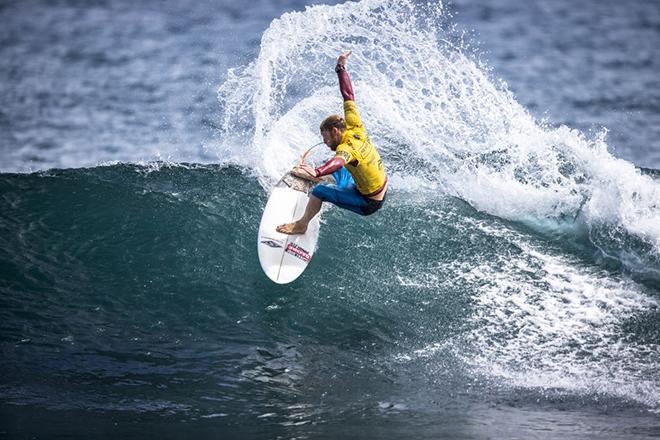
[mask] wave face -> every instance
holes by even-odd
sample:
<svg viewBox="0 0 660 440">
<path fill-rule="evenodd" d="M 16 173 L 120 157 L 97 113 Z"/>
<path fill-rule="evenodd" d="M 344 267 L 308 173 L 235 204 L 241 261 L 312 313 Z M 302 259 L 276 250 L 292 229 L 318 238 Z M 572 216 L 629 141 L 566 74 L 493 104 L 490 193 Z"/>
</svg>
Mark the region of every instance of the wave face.
<svg viewBox="0 0 660 440">
<path fill-rule="evenodd" d="M 289 13 L 273 21 L 263 36 L 259 57 L 248 65 L 231 71 L 218 93 L 224 107 L 221 142 L 217 147 L 223 160 L 254 169 L 265 183 L 278 178 L 296 158 L 303 146 L 318 142 L 318 124 L 327 114 L 340 111 L 341 103 L 332 67 L 337 54 L 349 48 L 354 51 L 349 67 L 364 121 L 380 149 L 397 191 L 430 193 L 439 190 L 463 200 L 479 210 L 506 219 L 522 222 L 543 232 L 586 236 L 609 264 L 620 264 L 640 276 L 660 280 L 660 183 L 607 151 L 604 131 L 589 137 L 567 126 L 553 127 L 532 117 L 514 98 L 504 83 L 495 80 L 454 27 L 442 5 L 418 5 L 409 1 L 368 0 L 357 3 L 312 7 L 301 13 Z"/>
<path fill-rule="evenodd" d="M 2 408 L 9 432 L 26 432 L 19 421 L 33 417 L 53 422 L 30 430 L 38 434 L 79 433 L 56 415 L 86 413 L 85 420 L 97 430 L 139 436 L 129 428 L 138 419 L 169 435 L 220 431 L 234 436 L 342 436 L 359 431 L 388 437 L 405 435 L 414 416 L 422 438 L 444 434 L 482 438 L 494 432 L 478 428 L 495 422 L 500 429 L 544 429 L 561 433 L 568 422 L 573 435 L 591 434 L 587 425 L 617 433 L 652 425 L 660 408 L 658 342 L 658 285 L 637 282 L 598 265 L 586 243 L 580 253 L 564 240 L 551 240 L 526 226 L 478 211 L 456 196 L 394 192 L 379 215 L 363 218 L 335 208 L 325 211 L 317 255 L 301 278 L 289 286 L 274 285 L 261 273 L 254 243 L 266 194 L 248 170 L 219 166 L 153 164 L 149 166 L 125 165 L 2 176 L 0 180 L 0 343 L 3 351 Z M 501 407 L 518 408 L 500 425 Z M 613 412 L 623 419 L 593 414 Z"/>
</svg>

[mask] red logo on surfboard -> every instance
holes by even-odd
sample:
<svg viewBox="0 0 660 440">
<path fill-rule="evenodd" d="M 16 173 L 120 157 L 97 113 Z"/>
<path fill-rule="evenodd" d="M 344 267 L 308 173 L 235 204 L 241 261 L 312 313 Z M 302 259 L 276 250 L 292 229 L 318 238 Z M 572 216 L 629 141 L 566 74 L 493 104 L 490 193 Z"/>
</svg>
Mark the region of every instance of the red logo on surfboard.
<svg viewBox="0 0 660 440">
<path fill-rule="evenodd" d="M 294 243 L 289 243 L 286 249 L 286 252 L 297 257 L 298 258 L 308 263 L 311 259 L 311 255 L 304 249 Z"/>
</svg>

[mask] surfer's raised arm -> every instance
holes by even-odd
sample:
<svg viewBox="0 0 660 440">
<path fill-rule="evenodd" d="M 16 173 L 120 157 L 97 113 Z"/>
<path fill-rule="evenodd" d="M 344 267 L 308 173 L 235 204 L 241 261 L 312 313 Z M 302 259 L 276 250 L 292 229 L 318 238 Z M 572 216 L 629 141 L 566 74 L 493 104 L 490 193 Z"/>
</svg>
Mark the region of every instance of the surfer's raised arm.
<svg viewBox="0 0 660 440">
<path fill-rule="evenodd" d="M 345 124 L 347 129 L 362 128 L 362 122 L 355 103 L 355 96 L 350 78 L 346 66 L 348 58 L 353 52 L 349 50 L 339 56 L 335 69 L 338 76 L 340 91 L 344 101 L 344 114 Z"/>
<path fill-rule="evenodd" d="M 346 65 L 348 58 L 352 53 L 350 50 L 339 56 L 335 69 L 338 76 L 340 89 L 344 101 L 355 101 L 355 99 L 351 81 L 346 69 Z"/>
</svg>

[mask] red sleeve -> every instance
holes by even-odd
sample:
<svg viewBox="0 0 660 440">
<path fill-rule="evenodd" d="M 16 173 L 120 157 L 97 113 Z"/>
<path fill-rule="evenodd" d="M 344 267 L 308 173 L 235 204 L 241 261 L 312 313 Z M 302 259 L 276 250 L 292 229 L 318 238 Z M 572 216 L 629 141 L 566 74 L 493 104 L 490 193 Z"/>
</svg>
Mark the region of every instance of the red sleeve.
<svg viewBox="0 0 660 440">
<path fill-rule="evenodd" d="M 335 156 L 324 164 L 315 169 L 316 177 L 319 177 L 333 173 L 341 168 L 345 165 L 345 161 L 343 158 Z"/>
<path fill-rule="evenodd" d="M 355 99 L 351 81 L 347 71 L 343 65 L 338 64 L 335 69 L 337 73 L 339 79 L 339 83 L 341 94 L 345 102 L 349 100 L 354 101 Z"/>
</svg>

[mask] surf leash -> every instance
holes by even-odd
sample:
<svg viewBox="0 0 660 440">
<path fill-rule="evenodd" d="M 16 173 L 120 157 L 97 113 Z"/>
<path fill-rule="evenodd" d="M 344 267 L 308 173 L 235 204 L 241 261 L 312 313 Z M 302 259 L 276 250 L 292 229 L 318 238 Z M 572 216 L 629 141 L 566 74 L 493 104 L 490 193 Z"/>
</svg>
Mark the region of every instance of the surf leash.
<svg viewBox="0 0 660 440">
<path fill-rule="evenodd" d="M 309 147 L 305 150 L 301 156 L 297 165 L 300 165 L 304 163 L 306 158 L 311 152 L 313 150 L 317 147 L 323 144 L 324 144 L 324 142 L 320 142 L 318 143 L 313 145 Z M 275 186 L 279 185 L 280 182 L 285 181 L 285 179 L 289 174 L 290 173 L 286 173 L 275 185 Z"/>
<path fill-rule="evenodd" d="M 324 142 L 320 142 L 310 147 L 304 151 L 300 158 L 299 165 L 304 163 L 306 158 L 310 154 L 312 150 L 321 145 L 325 143 Z"/>
</svg>

